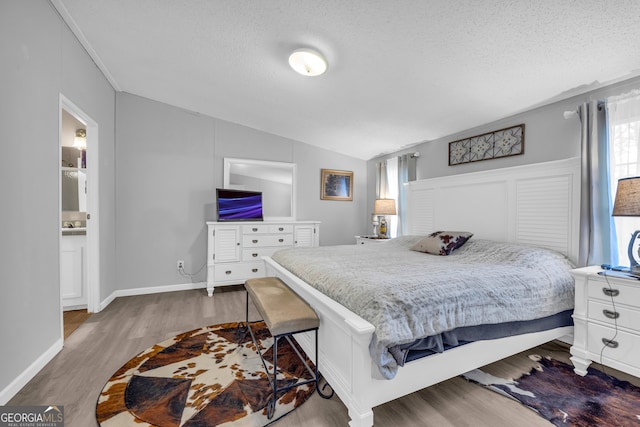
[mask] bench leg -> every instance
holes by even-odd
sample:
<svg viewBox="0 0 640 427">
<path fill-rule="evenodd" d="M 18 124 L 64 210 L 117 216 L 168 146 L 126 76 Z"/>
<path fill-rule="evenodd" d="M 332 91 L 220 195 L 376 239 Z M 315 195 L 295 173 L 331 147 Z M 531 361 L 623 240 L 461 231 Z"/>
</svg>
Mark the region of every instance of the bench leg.
<svg viewBox="0 0 640 427">
<path fill-rule="evenodd" d="M 237 343 L 238 345 L 238 349 L 240 349 L 241 345 L 244 341 L 246 337 L 249 332 L 249 320 L 248 316 L 249 306 L 249 294 L 247 290 L 246 294 L 245 313 L 245 320 L 244 327 L 243 329 L 242 322 L 238 322 L 238 330 L 241 331 L 244 329 L 244 332 Z"/>
<path fill-rule="evenodd" d="M 249 294 L 247 290 L 246 292 L 245 311 L 245 325 L 248 329 L 249 323 L 248 315 L 249 307 Z"/>
<path fill-rule="evenodd" d="M 278 346 L 279 336 L 272 338 L 274 339 L 273 346 L 273 381 L 271 381 L 272 389 L 272 396 L 267 406 L 267 417 L 269 420 L 273 417 L 277 400 L 277 394 L 278 390 L 277 383 L 277 352 Z"/>
</svg>

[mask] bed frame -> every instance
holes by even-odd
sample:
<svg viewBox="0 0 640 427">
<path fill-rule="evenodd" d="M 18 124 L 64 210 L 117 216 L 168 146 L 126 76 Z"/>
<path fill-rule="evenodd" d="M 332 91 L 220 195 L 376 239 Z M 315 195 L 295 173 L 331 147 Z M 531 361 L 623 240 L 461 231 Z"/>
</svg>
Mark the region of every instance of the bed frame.
<svg viewBox="0 0 640 427">
<path fill-rule="evenodd" d="M 575 262 L 578 255 L 580 184 L 580 159 L 574 158 L 559 161 L 416 181 L 407 185 L 407 198 L 409 234 L 425 234 L 442 229 L 473 232 L 477 238 L 536 245 L 551 248 L 563 253 Z M 290 273 L 270 258 L 265 258 L 268 275 L 278 277 L 286 283 L 315 309 L 320 319 L 318 354 L 320 371 L 347 407 L 352 427 L 369 427 L 373 425 L 373 407 L 557 338 L 571 339 L 573 326 L 493 340 L 478 341 L 407 363 L 392 380 L 385 380 L 371 360 L 368 347 L 374 330 L 374 326 Z M 311 336 L 302 334 L 295 337 L 308 354 L 315 355 L 315 343 Z"/>
</svg>

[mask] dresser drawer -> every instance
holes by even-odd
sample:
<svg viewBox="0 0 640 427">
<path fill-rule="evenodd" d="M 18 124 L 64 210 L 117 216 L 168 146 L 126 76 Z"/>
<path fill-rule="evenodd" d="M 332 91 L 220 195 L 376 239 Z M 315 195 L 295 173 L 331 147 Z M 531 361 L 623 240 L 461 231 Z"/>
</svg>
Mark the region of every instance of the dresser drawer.
<svg viewBox="0 0 640 427">
<path fill-rule="evenodd" d="M 270 225 L 269 228 L 269 233 L 277 234 L 282 233 L 288 233 L 292 234 L 293 232 L 294 226 L 291 224 L 279 224 L 277 225 Z"/>
<path fill-rule="evenodd" d="M 260 260 L 264 257 L 273 255 L 277 251 L 283 249 L 279 247 L 255 247 L 257 248 L 244 249 L 242 255 L 242 261 L 255 261 Z"/>
<path fill-rule="evenodd" d="M 640 303 L 640 281 L 637 281 L 637 285 L 631 285 L 623 283 L 620 283 L 620 279 L 615 282 L 613 278 L 609 278 L 609 282 L 597 281 L 589 281 L 588 290 L 588 297 L 598 299 L 611 301 L 612 297 L 616 303 L 620 302 L 628 304 L 636 304 Z M 632 283 L 636 283 L 635 279 Z"/>
<path fill-rule="evenodd" d="M 293 234 L 283 234 L 281 235 L 243 235 L 243 248 L 250 248 L 276 246 L 276 247 L 291 246 L 293 245 Z"/>
<path fill-rule="evenodd" d="M 631 329 L 640 332 L 640 309 L 635 309 L 620 305 L 621 301 L 615 305 L 615 311 L 613 305 L 604 301 L 589 300 L 588 305 L 588 316 L 589 320 L 596 320 L 615 326 L 616 324 L 620 327 Z"/>
<path fill-rule="evenodd" d="M 242 228 L 242 233 L 246 235 L 259 234 L 266 234 L 293 233 L 293 224 L 258 224 L 256 225 L 244 225 Z"/>
<path fill-rule="evenodd" d="M 261 224 L 257 225 L 243 225 L 242 228 L 242 234 L 264 234 L 269 233 L 269 225 L 267 224 Z"/>
<path fill-rule="evenodd" d="M 593 361 L 600 362 L 600 353 L 605 358 L 614 360 L 640 369 L 640 359 L 638 356 L 640 353 L 640 336 L 622 331 L 618 330 L 617 335 L 614 328 L 589 323 L 587 327 L 588 339 L 588 344 L 587 348 L 589 352 L 597 356 Z M 615 341 L 611 345 L 605 346 L 603 339 Z"/>
<path fill-rule="evenodd" d="M 214 281 L 236 281 L 243 283 L 246 279 L 256 277 L 263 277 L 265 273 L 264 262 L 256 262 L 254 263 L 239 263 L 223 265 L 218 265 L 214 266 Z"/>
</svg>

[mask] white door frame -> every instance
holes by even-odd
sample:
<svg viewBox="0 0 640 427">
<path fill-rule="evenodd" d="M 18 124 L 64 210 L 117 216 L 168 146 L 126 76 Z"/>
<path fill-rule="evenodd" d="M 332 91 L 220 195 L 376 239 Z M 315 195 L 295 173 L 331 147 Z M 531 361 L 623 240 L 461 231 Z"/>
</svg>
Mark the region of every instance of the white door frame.
<svg viewBox="0 0 640 427">
<path fill-rule="evenodd" d="M 59 140 L 62 127 L 62 113 L 63 109 L 85 125 L 86 129 L 87 145 L 86 171 L 87 177 L 87 214 L 91 217 L 86 221 L 87 253 L 86 263 L 87 273 L 87 310 L 94 313 L 100 311 L 100 260 L 99 227 L 99 139 L 98 124 L 75 104 L 62 94 L 60 94 Z M 58 226 L 62 223 L 59 217 Z M 59 216 L 62 212 L 59 208 Z M 60 148 L 62 143 L 60 139 Z M 61 192 L 61 183 L 59 187 Z"/>
</svg>

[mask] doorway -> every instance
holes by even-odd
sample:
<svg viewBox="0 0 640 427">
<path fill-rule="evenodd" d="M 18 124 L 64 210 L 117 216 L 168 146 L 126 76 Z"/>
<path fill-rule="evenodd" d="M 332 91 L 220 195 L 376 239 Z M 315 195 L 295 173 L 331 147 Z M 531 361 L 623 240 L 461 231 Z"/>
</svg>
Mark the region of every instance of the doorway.
<svg viewBox="0 0 640 427">
<path fill-rule="evenodd" d="M 100 285 L 98 204 L 99 200 L 98 171 L 98 145 L 99 141 L 97 123 L 65 96 L 60 93 L 59 135 L 60 155 L 59 162 L 61 172 L 59 176 L 60 209 L 59 216 L 60 237 L 59 256 L 60 263 L 61 329 L 64 339 L 65 319 L 71 319 L 70 314 L 65 317 L 67 311 L 83 311 L 87 313 L 73 318 L 86 319 L 86 314 L 100 311 L 99 296 Z M 73 147 L 76 138 L 84 137 L 85 148 Z"/>
</svg>

